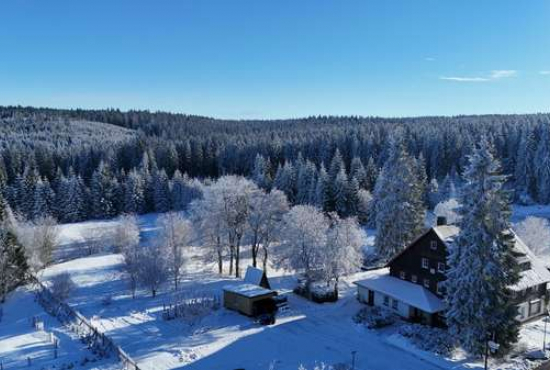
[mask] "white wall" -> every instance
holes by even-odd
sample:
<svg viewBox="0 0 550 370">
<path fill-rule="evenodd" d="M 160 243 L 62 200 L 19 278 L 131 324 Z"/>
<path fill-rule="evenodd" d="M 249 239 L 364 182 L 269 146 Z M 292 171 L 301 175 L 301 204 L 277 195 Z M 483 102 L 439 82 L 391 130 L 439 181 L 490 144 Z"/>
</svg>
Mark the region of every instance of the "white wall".
<svg viewBox="0 0 550 370">
<path fill-rule="evenodd" d="M 397 310 L 392 307 L 392 297 L 390 297 L 389 304 L 388 306 L 384 305 L 384 297 L 385 295 L 379 292 L 375 291 L 374 294 L 374 305 L 388 309 L 405 318 L 409 318 L 410 306 L 403 302 L 398 300 L 398 306 Z M 368 289 L 360 286 L 358 286 L 358 297 L 361 302 L 366 303 L 368 302 Z"/>
</svg>

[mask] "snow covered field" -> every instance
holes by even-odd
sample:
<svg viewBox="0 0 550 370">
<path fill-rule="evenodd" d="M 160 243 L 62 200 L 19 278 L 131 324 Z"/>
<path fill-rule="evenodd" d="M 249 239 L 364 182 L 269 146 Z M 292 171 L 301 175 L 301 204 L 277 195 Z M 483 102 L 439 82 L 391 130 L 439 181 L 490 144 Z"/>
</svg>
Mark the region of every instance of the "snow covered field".
<svg viewBox="0 0 550 370">
<path fill-rule="evenodd" d="M 276 324 L 272 326 L 260 326 L 248 318 L 222 308 L 204 317 L 188 322 L 179 319 L 168 321 L 162 319 L 163 305 L 171 304 L 178 295 L 168 283 L 154 299 L 147 291 L 140 291 L 136 299 L 132 299 L 121 266 L 122 258 L 119 254 L 104 253 L 70 260 L 51 266 L 39 275 L 44 282 L 61 272 L 68 271 L 78 287 L 69 299 L 69 304 L 89 318 L 95 326 L 106 333 L 146 370 L 187 368 L 199 370 L 222 369 L 267 369 L 296 370 L 301 363 L 308 368 L 319 362 L 330 364 L 351 363 L 352 351 L 356 351 L 356 370 L 379 369 L 400 370 L 463 369 L 482 368 L 482 364 L 458 357 L 452 360 L 421 351 L 396 333 L 396 328 L 369 330 L 353 322 L 352 317 L 362 306 L 355 298 L 355 288 L 351 282 L 361 279 L 365 273 L 358 273 L 343 280 L 341 286 L 341 299 L 336 303 L 318 305 L 290 293 L 296 278 L 287 272 L 270 269 L 268 275 L 273 288 L 288 295 L 290 309 L 278 315 Z M 47 331 L 53 331 L 61 340 L 58 364 L 94 357 L 88 351 L 35 303 L 29 291 L 21 290 L 11 296 L 4 308 L 4 318 L 0 324 L 0 355 L 3 359 L 5 368 L 16 368 L 29 356 L 37 359 L 36 363 L 52 365 L 53 352 L 44 335 L 35 331 L 30 324 L 30 318 L 37 315 L 45 319 Z M 192 249 L 180 292 L 206 292 L 219 295 L 223 286 L 236 283 L 235 279 L 215 273 L 215 265 L 203 265 L 200 249 Z M 58 255 L 62 259 L 78 256 L 87 230 L 112 228 L 117 221 L 101 221 L 62 226 L 62 247 Z M 542 346 L 543 323 L 539 321 L 526 325 L 522 330 L 519 349 L 536 349 Z M 147 215 L 139 218 L 143 244 L 155 236 L 155 215 Z M 497 365 L 499 369 L 527 369 L 529 364 L 522 360 Z M 110 369 L 113 363 L 88 364 L 83 368 Z M 529 214 L 527 210 L 522 209 L 514 215 L 516 222 Z M 539 215 L 550 215 L 550 207 L 537 210 Z M 245 258 L 242 266 L 246 266 L 249 260 Z"/>
</svg>

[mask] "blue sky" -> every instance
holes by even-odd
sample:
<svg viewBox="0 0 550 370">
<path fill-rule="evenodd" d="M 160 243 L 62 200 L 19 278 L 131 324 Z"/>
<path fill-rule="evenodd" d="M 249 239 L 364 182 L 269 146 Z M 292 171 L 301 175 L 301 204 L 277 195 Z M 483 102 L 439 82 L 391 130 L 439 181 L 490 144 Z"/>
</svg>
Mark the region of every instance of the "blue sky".
<svg viewBox="0 0 550 370">
<path fill-rule="evenodd" d="M 434 0 L 283 0 L 279 1 L 255 0 L 96 0 L 92 1 L 58 0 L 7 0 L 0 2 L 0 105 L 16 104 L 36 106 L 165 110 L 227 118 L 281 118 L 322 114 L 399 116 L 529 112 L 550 111 L 550 0 L 468 0 L 456 1 Z"/>
</svg>

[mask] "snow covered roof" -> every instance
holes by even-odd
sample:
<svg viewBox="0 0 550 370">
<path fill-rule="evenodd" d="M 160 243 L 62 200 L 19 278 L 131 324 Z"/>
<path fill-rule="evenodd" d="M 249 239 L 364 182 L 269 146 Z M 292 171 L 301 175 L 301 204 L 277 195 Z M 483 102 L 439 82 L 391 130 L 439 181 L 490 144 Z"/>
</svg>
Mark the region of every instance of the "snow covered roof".
<svg viewBox="0 0 550 370">
<path fill-rule="evenodd" d="M 260 269 L 252 266 L 248 266 L 245 276 L 244 281 L 247 283 L 256 285 L 260 285 L 261 283 L 264 272 Z"/>
<path fill-rule="evenodd" d="M 390 276 L 388 267 L 378 270 L 370 271 L 367 275 L 366 279 L 354 282 L 358 286 L 370 289 L 387 295 L 400 301 L 429 313 L 435 313 L 445 310 L 446 306 L 443 300 L 442 300 L 425 288 L 423 286 Z"/>
<path fill-rule="evenodd" d="M 248 298 L 252 298 L 260 296 L 272 294 L 274 296 L 275 292 L 271 290 L 263 288 L 257 285 L 246 283 L 242 283 L 235 285 L 228 285 L 222 288 L 225 291 L 227 291 L 244 296 Z"/>
<path fill-rule="evenodd" d="M 530 268 L 520 273 L 520 281 L 516 284 L 510 287 L 510 289 L 517 291 L 525 290 L 527 288 L 539 285 L 550 281 L 550 272 L 540 258 L 538 258 L 524 242 L 511 230 L 509 231 L 514 234 L 515 240 L 514 252 L 520 255 L 517 257 L 518 263 L 526 262 L 530 262 Z M 459 227 L 451 225 L 433 227 L 433 229 L 444 243 L 452 243 L 460 231 Z"/>
<path fill-rule="evenodd" d="M 449 242 L 450 242 L 459 234 L 460 230 L 457 226 L 451 225 L 442 225 L 434 227 L 433 228 L 433 229 L 442 241 Z"/>
<path fill-rule="evenodd" d="M 515 251 L 521 254 L 523 259 L 528 258 L 530 263 L 530 268 L 520 273 L 520 281 L 516 284 L 510 287 L 513 291 L 520 291 L 530 287 L 545 283 L 550 282 L 550 272 L 546 267 L 543 261 L 535 255 L 529 247 L 514 233 L 515 239 Z"/>
</svg>

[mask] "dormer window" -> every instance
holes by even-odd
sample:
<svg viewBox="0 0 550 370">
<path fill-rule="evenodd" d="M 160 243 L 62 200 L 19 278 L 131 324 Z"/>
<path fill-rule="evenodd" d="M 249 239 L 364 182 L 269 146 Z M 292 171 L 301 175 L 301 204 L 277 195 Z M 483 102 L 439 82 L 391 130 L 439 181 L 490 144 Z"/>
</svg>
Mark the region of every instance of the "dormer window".
<svg viewBox="0 0 550 370">
<path fill-rule="evenodd" d="M 427 269 L 429 269 L 429 260 L 426 258 L 422 258 L 421 262 L 422 268 Z"/>
<path fill-rule="evenodd" d="M 431 242 L 430 240 L 430 248 L 433 250 L 437 250 L 437 242 L 436 240 L 432 240 Z"/>
</svg>

